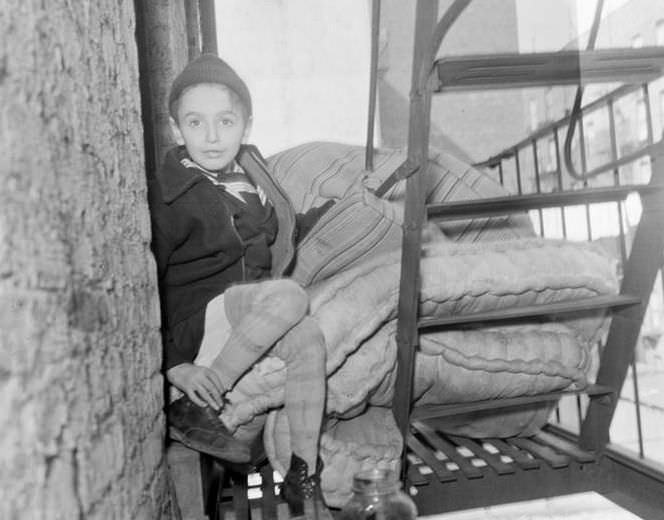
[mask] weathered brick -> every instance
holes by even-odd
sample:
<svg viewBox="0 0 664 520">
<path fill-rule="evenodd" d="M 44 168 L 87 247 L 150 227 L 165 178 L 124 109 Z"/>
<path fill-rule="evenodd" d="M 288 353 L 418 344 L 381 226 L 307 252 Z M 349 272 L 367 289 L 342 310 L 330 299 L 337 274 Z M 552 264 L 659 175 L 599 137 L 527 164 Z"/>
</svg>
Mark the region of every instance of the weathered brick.
<svg viewBox="0 0 664 520">
<path fill-rule="evenodd" d="M 44 507 L 45 517 L 54 520 L 69 520 L 77 517 L 80 506 L 78 499 L 76 487 L 74 487 L 75 477 L 75 471 L 71 453 L 65 453 L 49 461 L 45 486 L 46 493 Z"/>
<path fill-rule="evenodd" d="M 146 186 L 134 8 L 148 3 L 108 0 L 92 2 L 6 0 L 0 20 L 0 146 L 0 184 L 0 338 L 0 492 L 0 518 L 60 519 L 83 518 L 101 519 L 170 518 L 172 514 L 163 453 L 163 390 L 156 271 L 149 249 L 150 231 Z M 186 59 L 183 4 L 179 2 L 150 2 L 147 10 L 156 24 L 154 40 L 167 42 L 163 52 L 172 53 L 163 78 L 168 78 Z M 154 91 L 165 97 L 166 84 Z"/>
</svg>

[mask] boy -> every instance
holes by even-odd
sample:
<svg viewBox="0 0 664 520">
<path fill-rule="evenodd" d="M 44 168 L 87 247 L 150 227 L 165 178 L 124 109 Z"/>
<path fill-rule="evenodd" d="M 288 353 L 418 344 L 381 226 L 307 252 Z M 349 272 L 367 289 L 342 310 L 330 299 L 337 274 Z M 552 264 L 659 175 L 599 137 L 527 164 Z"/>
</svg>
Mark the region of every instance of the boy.
<svg viewBox="0 0 664 520">
<path fill-rule="evenodd" d="M 321 498 L 318 443 L 325 402 L 325 342 L 317 323 L 307 316 L 308 298 L 303 289 L 289 279 L 272 279 L 286 274 L 294 253 L 293 238 L 297 222 L 305 230 L 326 208 L 297 217 L 282 190 L 261 167 L 249 172 L 240 167 L 248 150 L 244 145 L 250 131 L 252 116 L 251 96 L 245 83 L 225 61 L 206 53 L 189 64 L 173 82 L 169 98 L 170 124 L 178 146 L 168 151 L 162 168 L 150 182 L 149 193 L 153 232 L 153 248 L 158 268 L 164 332 L 166 378 L 179 396 L 166 407 L 171 437 L 192 448 L 232 462 L 247 462 L 250 456 L 248 446 L 233 438 L 218 416 L 226 392 L 268 350 L 286 362 L 285 406 L 291 431 L 292 461 L 281 490 L 294 515 L 310 518 L 331 518 Z"/>
</svg>

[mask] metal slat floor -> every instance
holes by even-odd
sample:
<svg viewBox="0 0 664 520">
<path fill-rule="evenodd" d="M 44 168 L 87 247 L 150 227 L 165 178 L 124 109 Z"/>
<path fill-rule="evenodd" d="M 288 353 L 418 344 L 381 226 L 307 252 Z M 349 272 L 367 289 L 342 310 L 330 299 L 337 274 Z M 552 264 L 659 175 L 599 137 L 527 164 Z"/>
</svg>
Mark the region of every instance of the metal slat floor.
<svg viewBox="0 0 664 520">
<path fill-rule="evenodd" d="M 600 468 L 594 453 L 582 450 L 571 442 L 546 430 L 531 437 L 517 437 L 505 439 L 489 439 L 477 440 L 442 433 L 425 421 L 415 421 L 412 425 L 408 445 L 408 463 L 407 474 L 408 484 L 421 516 L 487 506 L 528 499 L 548 497 L 585 491 L 598 491 L 600 480 Z"/>
<path fill-rule="evenodd" d="M 223 472 L 211 497 L 207 513 L 211 520 L 261 520 L 265 519 L 276 520 L 289 518 L 286 504 L 279 496 L 279 486 L 282 480 L 267 461 L 254 471 L 248 473 L 232 472 L 224 471 L 219 465 L 218 469 Z"/>
<path fill-rule="evenodd" d="M 479 440 L 442 433 L 426 421 L 413 421 L 408 443 L 407 487 L 416 504 L 420 515 L 430 515 L 532 499 L 550 497 L 588 491 L 602 491 L 601 469 L 594 453 L 580 449 L 577 445 L 546 429 L 531 437 L 493 438 Z M 211 520 L 255 520 L 288 518 L 286 505 L 278 496 L 279 477 L 275 475 L 269 463 L 265 463 L 255 472 L 248 474 L 228 472 L 222 476 L 223 484 L 213 498 L 216 505 L 208 512 Z"/>
</svg>

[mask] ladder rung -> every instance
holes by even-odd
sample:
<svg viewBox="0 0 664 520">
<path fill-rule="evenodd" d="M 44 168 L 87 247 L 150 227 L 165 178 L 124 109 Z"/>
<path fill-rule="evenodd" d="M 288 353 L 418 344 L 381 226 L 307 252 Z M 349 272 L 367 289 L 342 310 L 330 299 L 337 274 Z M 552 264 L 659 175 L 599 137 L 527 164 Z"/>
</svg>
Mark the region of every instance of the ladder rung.
<svg viewBox="0 0 664 520">
<path fill-rule="evenodd" d="M 614 393 L 610 387 L 598 385 L 592 385 L 582 390 L 566 390 L 555 392 L 550 392 L 534 395 L 500 399 L 494 399 L 463 403 L 419 406 L 413 409 L 410 416 L 412 421 L 436 418 L 468 413 L 484 410 L 498 409 L 549 401 L 556 401 L 563 396 L 583 394 L 593 397 L 600 397 Z"/>
<path fill-rule="evenodd" d="M 560 85 L 583 85 L 595 82 L 611 83 L 616 82 L 641 84 L 654 79 L 664 74 L 664 50 L 660 47 L 644 47 L 636 49 L 632 48 L 581 50 L 568 50 L 553 52 L 514 54 L 499 54 L 444 58 L 435 62 L 439 84 L 435 92 L 441 92 L 501 88 L 518 88 Z"/>
<path fill-rule="evenodd" d="M 416 439 L 414 435 L 410 434 L 407 440 L 407 445 L 425 464 L 431 468 L 440 482 L 446 482 L 453 481 L 457 478 L 453 472 L 449 470 L 445 464 L 434 456 L 433 452 Z"/>
<path fill-rule="evenodd" d="M 452 220 L 479 217 L 497 216 L 536 209 L 616 201 L 624 200 L 631 192 L 641 192 L 654 190 L 652 186 L 642 184 L 583 189 L 581 190 L 508 196 L 473 200 L 474 201 L 457 201 L 436 203 L 427 205 L 427 216 L 437 219 Z"/>
<path fill-rule="evenodd" d="M 511 474 L 515 472 L 515 469 L 513 465 L 502 461 L 499 455 L 489 452 L 476 440 L 459 436 L 449 435 L 449 438 L 458 445 L 470 450 L 474 455 L 485 462 L 499 475 Z"/>
<path fill-rule="evenodd" d="M 522 438 L 515 437 L 507 439 L 509 443 L 529 452 L 541 459 L 545 460 L 552 468 L 560 468 L 567 467 L 571 461 L 568 455 L 558 453 L 551 446 L 540 444 L 529 438 Z"/>
<path fill-rule="evenodd" d="M 503 439 L 493 438 L 488 438 L 484 441 L 493 446 L 502 454 L 508 456 L 514 460 L 515 464 L 523 470 L 528 470 L 540 468 L 541 461 L 538 459 L 527 455 L 525 451 L 519 449 L 507 443 Z"/>
<path fill-rule="evenodd" d="M 594 452 L 581 449 L 577 445 L 546 431 L 542 430 L 535 435 L 535 439 L 540 443 L 549 445 L 558 451 L 573 457 L 576 460 L 580 462 L 591 462 L 597 459 Z"/>
<path fill-rule="evenodd" d="M 641 299 L 628 295 L 604 295 L 576 300 L 506 308 L 489 311 L 434 318 L 424 318 L 418 321 L 418 328 L 422 329 L 445 326 L 456 326 L 474 323 L 516 320 L 521 318 L 539 316 L 570 313 L 596 309 L 611 308 L 641 304 Z"/>
<path fill-rule="evenodd" d="M 414 429 L 420 433 L 431 447 L 445 455 L 447 459 L 457 465 L 466 478 L 472 479 L 477 478 L 481 478 L 484 474 L 482 470 L 474 466 L 470 460 L 459 452 L 456 447 L 440 436 L 434 429 L 422 422 L 417 422 L 412 425 Z"/>
</svg>

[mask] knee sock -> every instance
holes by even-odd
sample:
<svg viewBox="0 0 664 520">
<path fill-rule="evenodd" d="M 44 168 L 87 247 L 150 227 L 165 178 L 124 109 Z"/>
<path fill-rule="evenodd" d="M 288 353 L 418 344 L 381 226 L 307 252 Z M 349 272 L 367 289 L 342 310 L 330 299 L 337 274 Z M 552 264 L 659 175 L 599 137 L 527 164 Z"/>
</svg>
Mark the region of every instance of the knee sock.
<svg viewBox="0 0 664 520">
<path fill-rule="evenodd" d="M 307 463 L 309 476 L 316 472 L 320 434 L 325 405 L 326 376 L 325 365 L 326 355 L 325 340 L 318 324 L 315 320 L 307 316 L 288 332 L 278 344 L 273 354 L 285 361 L 287 371 L 285 389 L 285 408 L 289 425 L 292 451 Z"/>
</svg>

